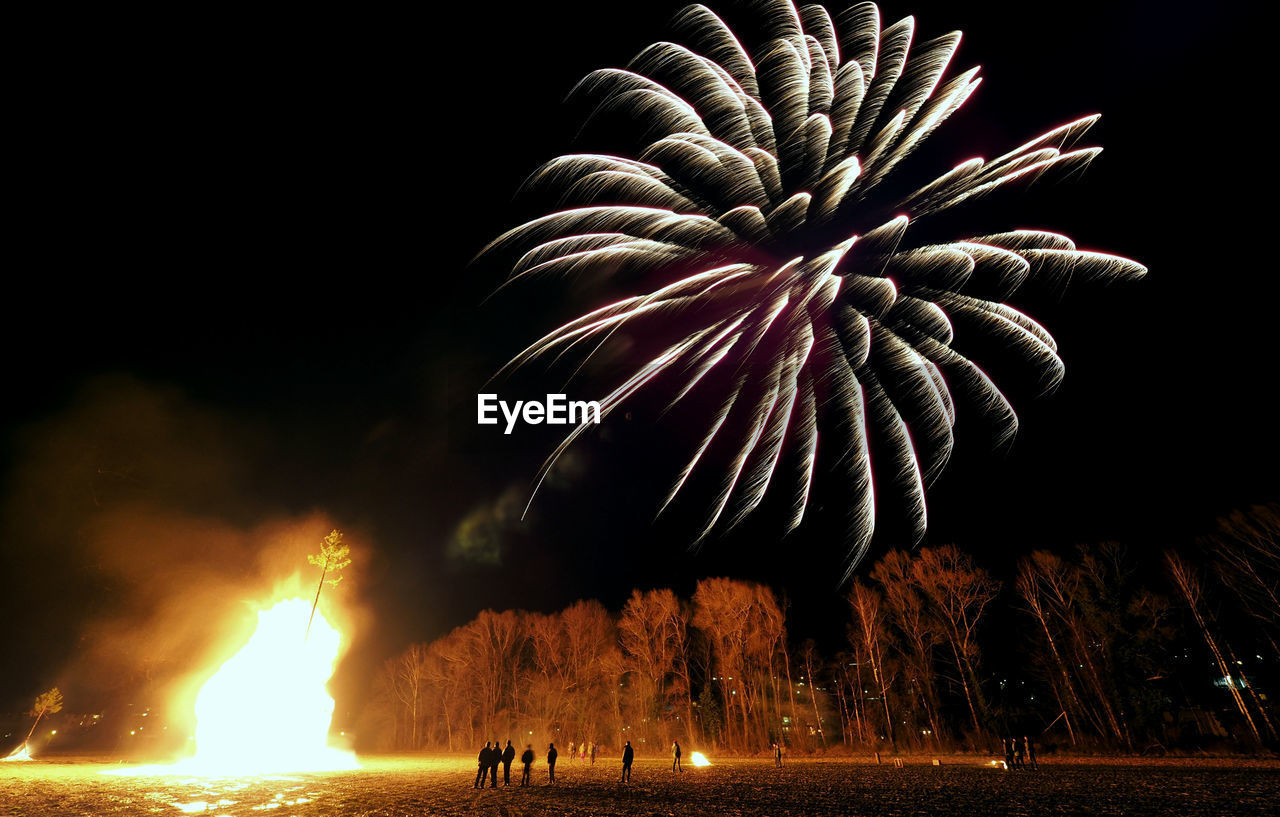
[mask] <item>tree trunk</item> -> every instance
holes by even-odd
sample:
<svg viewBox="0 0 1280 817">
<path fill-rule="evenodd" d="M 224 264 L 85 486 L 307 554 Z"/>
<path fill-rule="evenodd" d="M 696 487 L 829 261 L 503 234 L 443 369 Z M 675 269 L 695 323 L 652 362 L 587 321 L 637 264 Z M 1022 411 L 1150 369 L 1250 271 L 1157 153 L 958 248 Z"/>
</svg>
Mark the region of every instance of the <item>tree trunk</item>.
<svg viewBox="0 0 1280 817">
<path fill-rule="evenodd" d="M 1266 709 L 1254 688 L 1253 684 L 1249 683 L 1244 673 L 1242 662 L 1238 661 L 1229 643 L 1226 646 L 1228 658 L 1232 665 L 1240 667 L 1239 672 L 1242 684 L 1259 715 L 1270 739 L 1275 740 L 1277 736 L 1275 728 L 1271 721 Z"/>
<path fill-rule="evenodd" d="M 1239 712 L 1247 724 L 1253 736 L 1255 743 L 1261 743 L 1259 731 L 1232 676 L 1230 668 L 1205 620 L 1201 614 L 1197 602 L 1199 591 L 1198 581 L 1178 556 L 1171 552 L 1166 554 L 1166 561 L 1173 579 L 1187 603 L 1207 645 L 1216 661 Z"/>
<path fill-rule="evenodd" d="M 304 637 L 304 643 L 309 637 L 309 632 L 313 622 L 324 580 L 327 574 L 327 559 L 326 563 L 322 570 L 322 575 L 318 584 L 316 593 L 313 602 L 313 606 L 309 618 L 308 623 Z"/>
<path fill-rule="evenodd" d="M 790 712 L 789 721 L 793 728 L 796 722 L 795 709 L 796 711 L 795 694 L 794 696 L 795 688 L 791 672 L 789 657 L 789 653 L 785 644 L 782 645 L 790 705 Z M 780 735 L 780 746 L 784 743 Z"/>
<path fill-rule="evenodd" d="M 24 745 L 30 740 L 34 732 L 45 712 L 42 710 L 37 713 L 36 718 L 31 727 L 24 741 Z"/>
<path fill-rule="evenodd" d="M 810 688 L 810 695 L 814 713 L 816 726 L 818 733 L 820 743 L 824 749 L 826 745 L 825 740 L 825 734 L 823 730 L 817 700 L 817 688 L 812 665 L 812 652 L 807 652 L 805 658 L 806 667 Z"/>
<path fill-rule="evenodd" d="M 954 636 L 950 636 L 949 640 L 952 648 L 957 670 L 960 677 L 967 705 L 971 715 L 972 724 L 976 734 L 982 733 L 969 685 L 967 676 L 966 663 L 962 662 L 957 644 Z"/>
<path fill-rule="evenodd" d="M 1067 667 L 1060 654 L 1053 636 L 1038 602 L 1032 602 L 1028 601 L 1033 605 L 1033 613 L 1041 624 L 1052 655 L 1061 675 L 1063 684 L 1070 699 L 1079 707 L 1079 701 L 1071 682 Z M 1065 720 L 1073 747 L 1078 744 L 1069 716 Z M 1063 707 L 1065 713 L 1068 707 L 1060 697 L 1059 702 Z"/>
<path fill-rule="evenodd" d="M 1127 731 L 1121 724 L 1112 705 L 1112 701 L 1088 649 L 1086 641 L 1081 632 L 1078 623 L 1068 617 L 1068 624 L 1080 656 L 1088 671 L 1088 678 L 1100 703 L 1114 737 L 1131 745 Z"/>
</svg>

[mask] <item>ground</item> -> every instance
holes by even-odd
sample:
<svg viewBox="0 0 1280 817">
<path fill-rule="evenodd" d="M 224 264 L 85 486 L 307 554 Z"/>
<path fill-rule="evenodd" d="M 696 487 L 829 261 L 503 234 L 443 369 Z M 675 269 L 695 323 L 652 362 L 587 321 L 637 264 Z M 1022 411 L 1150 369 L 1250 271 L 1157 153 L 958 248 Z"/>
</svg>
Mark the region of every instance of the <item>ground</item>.
<svg viewBox="0 0 1280 817">
<path fill-rule="evenodd" d="M 778 771 L 769 760 L 715 760 L 712 767 L 671 774 L 668 761 L 639 759 L 630 785 L 620 785 L 618 760 L 600 760 L 593 766 L 562 761 L 557 768 L 557 785 L 548 786 L 545 763 L 535 763 L 532 788 L 473 789 L 474 762 L 463 757 L 397 757 L 362 758 L 361 771 L 262 778 L 193 779 L 174 776 L 117 776 L 102 773 L 127 766 L 75 758 L 0 764 L 0 815 L 103 815 L 224 815 L 228 817 L 333 815 L 371 817 L 482 815 L 498 817 L 629 817 L 633 815 L 684 817 L 792 816 L 891 817 L 918 815 L 1164 815 L 1225 817 L 1268 814 L 1280 800 L 1280 762 L 1229 760 L 1046 760 L 1037 771 L 1006 772 L 973 758 L 943 758 L 939 767 L 926 758 L 910 758 L 902 768 L 865 759 L 794 760 Z"/>
</svg>

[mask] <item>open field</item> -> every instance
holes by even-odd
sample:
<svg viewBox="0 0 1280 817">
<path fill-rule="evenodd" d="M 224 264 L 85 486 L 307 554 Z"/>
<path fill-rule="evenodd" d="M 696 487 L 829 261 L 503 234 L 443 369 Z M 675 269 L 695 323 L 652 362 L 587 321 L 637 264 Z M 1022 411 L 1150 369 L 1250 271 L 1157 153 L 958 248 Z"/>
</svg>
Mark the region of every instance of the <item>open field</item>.
<svg viewBox="0 0 1280 817">
<path fill-rule="evenodd" d="M 1197 760 L 1050 760 L 1037 771 L 1005 772 L 970 758 L 946 758 L 939 768 L 918 757 L 901 768 L 848 759 L 794 760 L 778 771 L 769 760 L 725 760 L 673 776 L 666 761 L 637 760 L 631 785 L 619 785 L 617 759 L 601 760 L 594 766 L 564 762 L 557 765 L 557 785 L 548 786 L 545 763 L 535 763 L 532 788 L 473 789 L 474 762 L 464 757 L 394 757 L 363 758 L 361 771 L 255 778 L 187 778 L 175 776 L 118 776 L 101 774 L 122 765 L 79 758 L 0 764 L 0 815 L 153 815 L 177 817 L 188 814 L 236 816 L 343 815 L 388 817 L 401 815 L 527 817 L 612 817 L 660 815 L 703 817 L 837 815 L 841 817 L 972 814 L 1005 817 L 1020 815 L 1201 815 L 1221 817 L 1265 814 L 1280 798 L 1280 763 L 1269 761 Z"/>
</svg>

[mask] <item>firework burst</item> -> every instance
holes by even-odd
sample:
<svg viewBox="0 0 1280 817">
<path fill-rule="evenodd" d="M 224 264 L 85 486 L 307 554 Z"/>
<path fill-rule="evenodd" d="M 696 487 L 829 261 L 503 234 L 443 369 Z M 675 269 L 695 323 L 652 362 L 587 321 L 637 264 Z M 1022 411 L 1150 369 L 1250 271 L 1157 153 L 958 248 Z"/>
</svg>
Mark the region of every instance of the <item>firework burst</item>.
<svg viewBox="0 0 1280 817">
<path fill-rule="evenodd" d="M 565 207 L 507 232 L 485 250 L 511 259 L 511 281 L 546 275 L 596 275 L 638 287 L 641 294 L 608 303 L 547 333 L 507 366 L 579 353 L 583 359 L 641 322 L 667 338 L 655 355 L 642 357 L 599 402 L 606 416 L 645 387 L 669 390 L 668 410 L 695 396 L 714 407 L 661 503 L 665 509 L 699 469 L 714 469 L 717 483 L 698 537 L 740 522 L 773 490 L 789 494 L 788 531 L 800 524 L 808 506 L 821 442 L 825 441 L 834 470 L 847 479 L 851 564 L 857 564 L 876 526 L 876 494 L 888 487 L 903 496 L 913 534 L 926 529 L 925 485 L 941 471 L 952 449 L 957 397 L 963 395 L 996 423 L 1002 438 L 1015 434 L 1018 420 L 1008 400 L 982 369 L 954 347 L 957 331 L 993 338 L 1028 364 L 1048 390 L 1064 373 L 1054 340 L 1039 323 L 1004 302 L 1030 279 L 1061 287 L 1069 281 L 1135 278 L 1146 268 L 1122 257 L 1080 250 L 1064 235 L 1027 229 L 912 247 L 908 224 L 1000 188 L 1085 166 L 1101 149 L 1069 147 L 1098 119 L 1093 115 L 1062 125 L 995 159 L 972 158 L 909 193 L 885 183 L 891 172 L 965 102 L 980 82 L 977 67 L 946 79 L 959 31 L 916 44 L 912 17 L 882 28 L 878 7 L 866 2 L 833 17 L 824 7 L 772 0 L 750 4 L 766 36 L 749 51 L 713 10 L 690 5 L 675 20 L 685 45 L 662 41 L 643 50 L 627 68 L 593 71 L 574 91 L 593 103 L 595 115 L 623 113 L 643 132 L 647 146 L 634 157 L 598 154 L 561 155 L 534 173 L 529 185 L 561 192 Z M 589 427 L 576 427 L 543 464 L 534 491 L 561 454 Z"/>
</svg>

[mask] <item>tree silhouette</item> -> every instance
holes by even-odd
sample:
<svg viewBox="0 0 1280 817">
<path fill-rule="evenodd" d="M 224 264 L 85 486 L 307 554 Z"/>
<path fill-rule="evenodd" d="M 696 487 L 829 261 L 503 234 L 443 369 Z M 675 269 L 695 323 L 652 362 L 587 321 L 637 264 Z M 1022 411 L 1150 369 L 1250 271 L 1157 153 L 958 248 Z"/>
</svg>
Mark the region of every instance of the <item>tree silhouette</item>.
<svg viewBox="0 0 1280 817">
<path fill-rule="evenodd" d="M 41 719 L 48 714 L 54 714 L 62 710 L 63 698 L 59 689 L 55 687 L 35 697 L 32 708 L 27 714 L 35 719 L 24 741 L 24 745 L 30 740 Z"/>
</svg>

